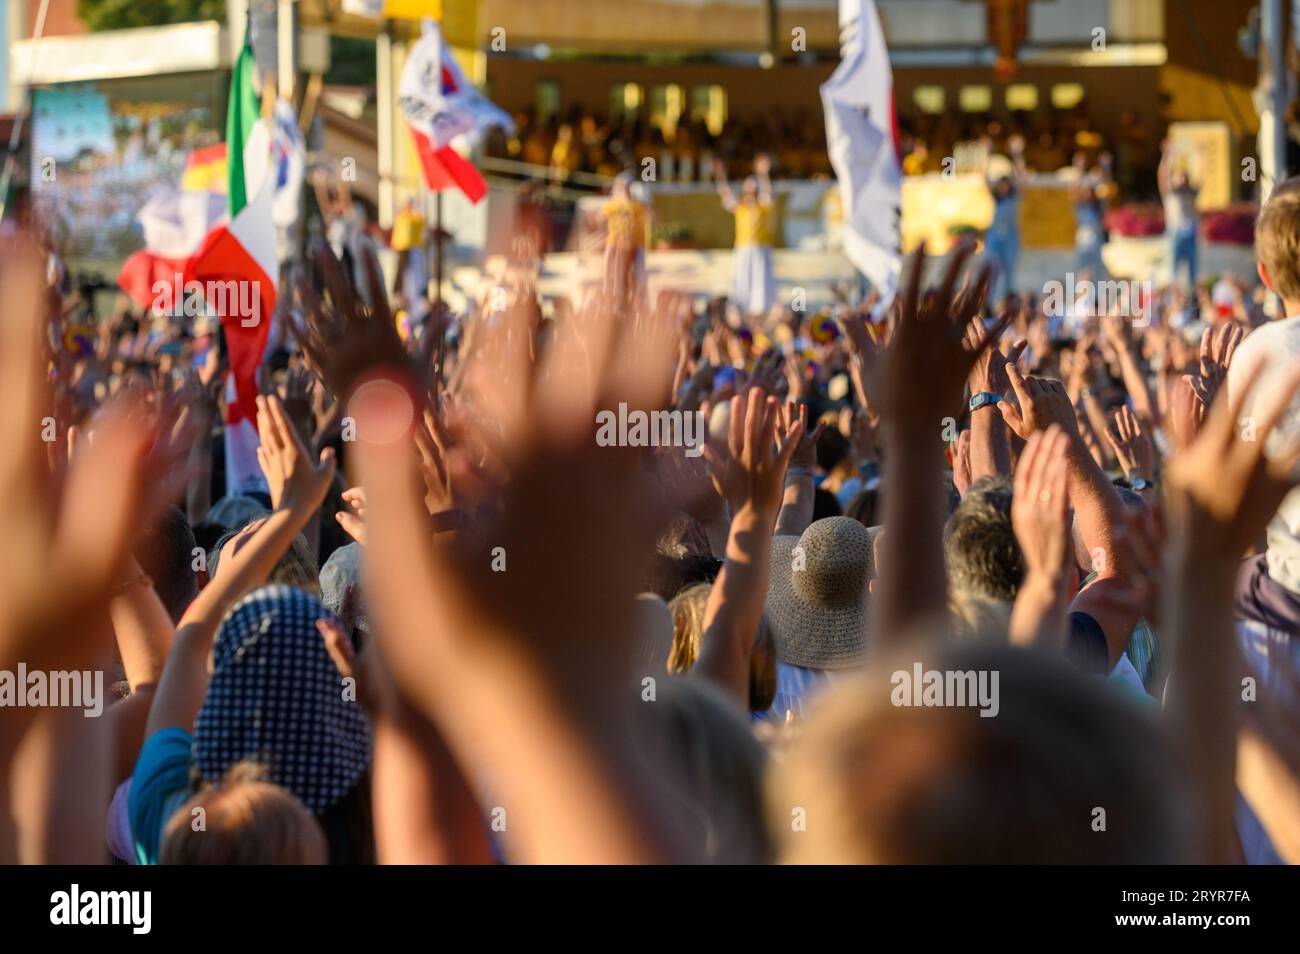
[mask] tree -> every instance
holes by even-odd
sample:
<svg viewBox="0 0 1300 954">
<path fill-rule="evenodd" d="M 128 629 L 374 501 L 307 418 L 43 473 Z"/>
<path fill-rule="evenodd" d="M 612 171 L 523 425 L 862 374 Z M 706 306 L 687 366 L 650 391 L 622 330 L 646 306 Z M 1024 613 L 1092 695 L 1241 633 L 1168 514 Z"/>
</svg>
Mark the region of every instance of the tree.
<svg viewBox="0 0 1300 954">
<path fill-rule="evenodd" d="M 145 27 L 204 20 L 225 20 L 225 0 L 77 0 L 77 14 L 92 31 Z"/>
</svg>

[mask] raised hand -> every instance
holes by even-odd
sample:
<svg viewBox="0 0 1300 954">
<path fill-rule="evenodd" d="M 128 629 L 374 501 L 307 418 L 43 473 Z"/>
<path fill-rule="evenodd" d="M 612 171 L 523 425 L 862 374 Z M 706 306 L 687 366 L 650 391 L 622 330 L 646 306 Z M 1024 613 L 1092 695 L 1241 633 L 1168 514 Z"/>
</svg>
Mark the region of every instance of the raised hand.
<svg viewBox="0 0 1300 954">
<path fill-rule="evenodd" d="M 705 444 L 703 454 L 717 488 L 727 501 L 733 515 L 747 506 L 763 514 L 769 514 L 774 522 L 780 504 L 785 473 L 803 435 L 803 420 L 782 421 L 781 405 L 755 386 L 744 396 L 736 396 L 731 401 L 727 450 L 724 456 L 716 445 Z M 782 425 L 782 436 L 779 444 L 776 439 L 778 425 Z"/>
<path fill-rule="evenodd" d="M 1153 479 L 1155 471 L 1155 454 L 1150 440 L 1137 417 L 1128 406 L 1124 405 L 1112 414 L 1105 430 L 1106 439 L 1111 446 L 1128 480 Z"/>
<path fill-rule="evenodd" d="M 1063 384 L 1059 380 L 1032 376 L 1024 377 L 1014 365 L 1008 363 L 1005 367 L 1018 406 L 1004 400 L 997 406 L 1003 418 L 1014 433 L 1023 439 L 1054 424 L 1071 437 L 1077 438 L 1079 432 L 1075 411 Z"/>
<path fill-rule="evenodd" d="M 362 263 L 371 304 L 367 307 L 352 287 L 342 267 L 326 243 L 319 241 L 312 245 L 312 256 L 324 279 L 329 300 L 322 299 L 304 277 L 300 279 L 297 290 L 308 330 L 300 332 L 292 321 L 288 323 L 292 335 L 314 370 L 339 397 L 349 394 L 359 375 L 368 368 L 386 365 L 398 367 L 418 382 L 421 392 L 428 389 L 432 377 L 431 362 L 441 338 L 440 334 L 425 334 L 413 356 L 408 352 L 400 337 L 389 308 L 382 273 L 372 251 L 368 248 L 363 252 Z"/>
<path fill-rule="evenodd" d="M 1018 339 L 1005 352 L 994 342 L 976 361 L 969 377 L 969 386 L 972 394 L 983 392 L 1005 395 L 1010 389 L 1010 382 L 1005 367 L 1009 364 L 1017 366 L 1021 356 L 1029 344 L 1026 339 Z M 982 320 L 976 318 L 967 325 L 966 342 L 968 349 L 973 350 L 979 346 L 985 331 Z"/>
<path fill-rule="evenodd" d="M 1245 336 L 1241 326 L 1235 322 L 1224 322 L 1204 330 L 1199 348 L 1199 376 L 1201 389 L 1198 394 L 1207 407 L 1212 403 L 1227 376 L 1228 369 L 1236 350 Z"/>
<path fill-rule="evenodd" d="M 308 447 L 312 446 L 315 433 L 315 404 L 314 395 L 316 380 L 315 376 L 309 368 L 302 366 L 288 369 L 283 386 L 282 402 L 286 415 L 304 444 Z"/>
<path fill-rule="evenodd" d="M 838 322 L 843 331 L 849 357 L 849 374 L 859 403 L 862 407 L 874 410 L 874 402 L 877 396 L 876 386 L 883 348 L 876 327 L 870 323 L 864 314 L 852 314 Z"/>
<path fill-rule="evenodd" d="M 492 449 L 510 480 L 499 487 L 500 510 L 481 519 L 475 538 L 456 533 L 431 539 L 412 437 L 422 394 L 398 368 L 374 368 L 355 390 L 348 409 L 356 421 L 360 475 L 366 490 L 366 582 L 368 603 L 390 670 L 413 702 L 436 722 L 462 763 L 490 772 L 502 798 L 511 808 L 511 833 L 521 860 L 644 859 L 672 854 L 655 807 L 659 776 L 629 756 L 625 714 L 637 697 L 629 691 L 632 646 L 629 635 L 644 554 L 680 503 L 661 499 L 637 449 L 597 445 L 595 413 L 626 404 L 630 412 L 660 409 L 671 380 L 674 344 L 671 327 L 661 336 L 648 326 L 635 333 L 598 302 L 587 313 L 564 323 L 534 369 L 527 334 L 529 315 L 514 309 L 483 333 L 491 339 L 476 354 L 498 357 L 467 369 L 468 428 Z M 453 481 L 466 465 L 464 448 L 455 448 L 446 461 Z M 573 559 L 583 560 L 583 572 L 571 572 Z"/>
<path fill-rule="evenodd" d="M 367 541 L 365 525 L 365 493 L 362 487 L 354 487 L 346 490 L 341 494 L 342 500 L 352 508 L 352 512 L 340 510 L 335 513 L 336 523 L 358 543 L 365 547 Z"/>
<path fill-rule="evenodd" d="M 884 418 L 924 429 L 938 428 L 942 419 L 955 413 L 960 404 L 963 387 L 986 347 L 999 338 L 1006 319 L 968 346 L 967 327 L 982 308 L 989 285 L 991 271 L 986 266 L 970 291 L 955 296 L 956 280 L 974 248 L 969 242 L 961 244 L 950 258 L 946 271 L 938 287 L 924 293 L 920 285 L 926 250 L 923 242 L 914 254 L 895 329 L 879 373 L 879 407 Z"/>
<path fill-rule="evenodd" d="M 749 386 L 762 388 L 767 394 L 778 397 L 782 397 L 782 386 L 787 384 L 784 369 L 784 356 L 778 348 L 772 348 L 762 354 L 755 362 L 749 381 Z"/>
<path fill-rule="evenodd" d="M 46 447 L 41 438 L 52 404 L 43 352 L 47 295 L 42 257 L 36 247 L 21 238 L 0 244 L 0 283 L 7 316 L 0 324 L 0 436 L 6 449 L 0 471 L 0 513 L 8 540 L 4 594 L 0 602 L 0 670 L 11 670 L 20 659 L 33 669 L 86 669 L 100 648 L 94 638 L 103 631 L 110 593 L 132 541 L 156 503 L 153 493 L 146 496 L 157 419 L 121 401 L 109 406 L 95 419 L 93 440 L 78 442 L 62 480 L 54 482 L 46 471 Z"/>
<path fill-rule="evenodd" d="M 790 468 L 798 467 L 811 471 L 816 466 L 816 448 L 818 440 L 826 426 L 826 421 L 819 421 L 813 429 L 809 430 L 807 420 L 808 406 L 790 401 L 785 404 L 781 412 L 777 433 L 781 440 L 788 440 L 795 431 L 795 424 L 799 426 L 799 435 L 797 445 L 789 463 Z"/>
<path fill-rule="evenodd" d="M 1165 482 L 1170 514 L 1187 536 L 1197 542 L 1196 552 L 1216 555 L 1216 559 L 1235 561 L 1260 536 L 1285 496 L 1295 484 L 1295 466 L 1300 460 L 1300 447 L 1271 458 L 1265 455 L 1265 444 L 1300 386 L 1300 367 L 1270 383 L 1270 393 L 1257 401 L 1254 440 L 1243 440 L 1237 425 L 1241 410 L 1260 377 L 1258 367 L 1248 378 L 1241 394 L 1233 394 L 1231 404 L 1221 397 L 1214 402 L 1197 435 L 1167 463 Z"/>
<path fill-rule="evenodd" d="M 268 483 L 273 508 L 293 510 L 302 513 L 314 513 L 322 504 L 331 484 L 335 468 L 334 450 L 330 447 L 320 452 L 319 461 L 314 461 L 290 420 L 279 398 L 273 394 L 257 398 L 257 421 L 260 440 L 257 457 Z"/>
<path fill-rule="evenodd" d="M 1053 424 L 1043 431 L 1031 435 L 1021 456 L 1015 476 L 1011 515 L 1012 526 L 1023 555 L 1027 574 L 1041 576 L 1059 584 L 1065 583 L 1067 565 L 1072 557 L 1067 485 L 1068 469 L 1065 451 L 1069 437 L 1059 426 Z"/>
<path fill-rule="evenodd" d="M 1012 526 L 1025 563 L 1026 575 L 1015 602 L 1011 623 L 1011 641 L 1022 644 L 1044 643 L 1059 648 L 1063 640 L 1066 605 L 1071 585 L 1072 539 L 1069 515 L 1067 446 L 1070 438 L 1059 426 L 1052 424 L 1044 430 L 1031 434 L 1021 455 L 1015 476 L 1011 513 Z"/>
</svg>

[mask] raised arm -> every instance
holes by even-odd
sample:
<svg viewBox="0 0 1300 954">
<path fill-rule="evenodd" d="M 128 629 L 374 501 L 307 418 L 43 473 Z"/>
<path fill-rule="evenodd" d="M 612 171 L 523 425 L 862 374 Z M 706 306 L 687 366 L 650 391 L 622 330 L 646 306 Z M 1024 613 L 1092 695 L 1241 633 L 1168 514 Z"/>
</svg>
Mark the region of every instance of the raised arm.
<svg viewBox="0 0 1300 954">
<path fill-rule="evenodd" d="M 5 562 L 4 600 L 0 602 L 0 670 L 14 671 L 20 661 L 32 671 L 102 670 L 109 641 L 108 603 L 135 534 L 150 516 L 156 495 L 147 492 L 147 457 L 153 437 L 146 418 L 119 400 L 102 411 L 93 441 L 72 458 L 59 481 L 47 471 L 47 450 L 36 427 L 52 402 L 44 350 L 47 292 L 43 259 L 33 242 L 9 238 L 0 243 L 0 291 L 6 314 L 0 324 L 0 438 L 5 448 L 5 465 L 0 475 L 0 515 L 13 540 Z M 103 806 L 108 776 L 106 756 L 110 746 L 100 719 L 87 719 L 77 710 L 7 709 L 0 726 L 0 863 L 22 860 L 101 861 L 103 812 L 57 814 L 65 799 Z M 49 826 L 48 818 L 71 822 Z"/>
<path fill-rule="evenodd" d="M 713 167 L 713 173 L 718 193 L 724 208 L 729 213 L 734 212 L 737 206 L 735 196 L 726 178 L 724 166 L 720 160 L 715 160 Z"/>
<path fill-rule="evenodd" d="M 758 197 L 760 204 L 769 205 L 773 202 L 773 192 L 770 178 L 771 162 L 770 157 L 765 154 L 760 154 L 754 160 L 754 172 L 759 186 Z"/>
<path fill-rule="evenodd" d="M 630 743 L 641 730 L 642 687 L 634 678 L 628 633 L 642 570 L 639 555 L 649 551 L 662 523 L 682 502 L 651 507 L 654 491 L 634 449 L 598 446 L 592 430 L 598 408 L 659 408 L 672 378 L 672 329 L 641 328 L 613 335 L 613 313 L 594 305 L 592 311 L 561 323 L 535 374 L 527 374 L 527 348 L 511 359 L 486 361 L 498 345 L 530 328 L 528 316 L 515 308 L 482 333 L 488 338 L 464 374 L 490 423 L 473 434 L 499 452 L 510 481 L 500 488 L 502 508 L 482 521 L 480 539 L 453 533 L 433 542 L 426 531 L 410 432 L 394 433 L 392 421 L 413 419 L 412 397 L 402 379 L 380 378 L 387 400 L 348 407 L 356 421 L 362 481 L 367 490 L 367 546 L 364 552 L 368 607 L 398 685 L 442 733 L 452 753 L 469 774 L 485 773 L 493 779 L 495 805 L 508 813 L 507 848 L 517 862 L 635 862 L 690 859 L 664 781 L 670 769 Z M 585 554 L 585 572 L 556 575 L 554 568 L 578 552 Z M 588 349 L 589 340 L 612 342 L 606 349 Z M 463 450 L 450 465 L 463 467 Z"/>
<path fill-rule="evenodd" d="M 1011 453 L 1008 430 L 996 407 L 1011 388 L 1005 369 L 1007 364 L 1016 364 L 1028 343 L 1020 339 L 1005 353 L 995 344 L 977 360 L 968 379 L 973 404 L 980 405 L 970 411 L 970 479 L 972 483 L 986 477 L 1011 475 Z M 975 347 L 984 333 L 983 322 L 977 318 L 967 328 L 967 340 L 970 347 Z"/>
<path fill-rule="evenodd" d="M 1009 427 L 1024 440 L 1055 423 L 1069 439 L 1064 447 L 1068 468 L 1068 487 L 1078 532 L 1092 559 L 1098 577 L 1075 597 L 1070 611 L 1086 613 L 1096 621 L 1105 635 L 1110 667 L 1115 664 L 1127 645 L 1137 618 L 1127 602 L 1111 598 L 1129 592 L 1145 574 L 1126 549 L 1117 547 L 1116 532 L 1126 524 L 1125 508 L 1119 494 L 1086 448 L 1064 386 L 1057 380 L 1022 376 L 1016 367 L 1007 364 L 1007 372 L 1020 407 L 1005 403 L 999 406 Z"/>
<path fill-rule="evenodd" d="M 1242 674 L 1234 631 L 1234 587 L 1241 556 L 1262 533 L 1296 480 L 1292 475 L 1300 458 L 1294 451 L 1271 461 L 1264 454 L 1266 442 L 1300 386 L 1300 369 L 1293 368 L 1258 402 L 1258 440 L 1242 440 L 1236 423 L 1259 376 L 1252 373 L 1239 394 L 1217 398 L 1197 438 L 1168 462 L 1165 485 L 1171 524 L 1161 630 L 1175 640 L 1166 708 L 1192 774 L 1191 808 L 1199 811 L 1204 837 L 1202 862 L 1225 863 L 1234 857 L 1235 764 Z"/>
<path fill-rule="evenodd" d="M 989 273 L 987 267 L 975 285 L 976 293 L 958 300 L 954 294 L 957 278 L 973 249 L 964 242 L 951 257 L 942 284 L 930 293 L 920 288 L 926 248 L 922 242 L 914 254 L 893 339 L 880 364 L 879 399 L 884 450 L 885 526 L 889 528 L 881 545 L 881 570 L 873 632 L 882 646 L 904 639 L 920 626 L 944 621 L 947 610 L 947 586 L 942 544 L 943 521 L 941 452 L 943 435 L 958 412 L 964 385 L 979 356 L 1002 331 L 997 326 L 970 349 L 964 340 L 968 324 L 981 307 Z"/>
<path fill-rule="evenodd" d="M 784 475 L 802 435 L 803 421 L 792 421 L 776 444 L 777 428 L 781 422 L 779 403 L 755 386 L 745 397 L 737 396 L 731 402 L 729 446 L 725 459 L 716 449 L 706 446 L 705 455 L 711 470 L 717 473 L 729 499 L 736 502 L 726 547 L 724 564 L 711 590 L 705 612 L 699 657 L 692 671 L 712 679 L 744 705 L 748 698 L 750 659 L 764 604 L 770 571 L 772 528 L 776 521 Z"/>
<path fill-rule="evenodd" d="M 332 481 L 335 464 L 332 449 L 321 452 L 319 464 L 312 461 L 286 416 L 278 396 L 258 397 L 259 457 L 277 503 L 275 511 L 258 525 L 243 532 L 247 542 L 232 541 L 233 556 L 223 561 L 211 582 L 203 589 L 182 618 L 154 698 L 146 728 L 146 738 L 162 728 L 177 727 L 190 730 L 201 706 L 208 679 L 207 658 L 222 618 L 244 594 L 262 584 L 304 526 L 316 514 Z"/>
<path fill-rule="evenodd" d="M 781 430 L 788 432 L 795 422 L 799 422 L 801 434 L 798 444 L 785 475 L 785 486 L 775 531 L 776 535 L 801 535 L 811 523 L 815 506 L 815 493 L 814 470 L 816 466 L 816 446 L 826 422 L 821 422 L 809 432 L 807 424 L 807 405 L 799 405 L 797 412 L 794 404 L 787 405 Z"/>
<path fill-rule="evenodd" d="M 1045 430 L 1031 435 L 1021 455 L 1015 476 L 1011 513 L 1012 524 L 1026 567 L 1025 577 L 1017 593 L 1010 622 L 1010 639 L 1013 645 L 1040 646 L 1059 652 L 1064 648 L 1072 554 L 1068 510 L 1066 449 L 1070 438 L 1054 423 Z"/>
</svg>

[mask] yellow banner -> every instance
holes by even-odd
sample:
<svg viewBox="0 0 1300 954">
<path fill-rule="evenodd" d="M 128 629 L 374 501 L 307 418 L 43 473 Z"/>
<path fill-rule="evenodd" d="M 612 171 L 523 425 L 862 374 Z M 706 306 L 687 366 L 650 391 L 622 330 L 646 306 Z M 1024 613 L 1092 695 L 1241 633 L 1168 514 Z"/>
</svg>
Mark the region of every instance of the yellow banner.
<svg viewBox="0 0 1300 954">
<path fill-rule="evenodd" d="M 1223 208 L 1232 201 L 1233 175 L 1237 172 L 1232 163 L 1231 133 L 1227 124 L 1219 121 L 1177 122 L 1169 124 L 1167 134 L 1173 155 L 1172 162 L 1174 170 L 1181 168 L 1194 180 L 1199 180 L 1199 192 L 1197 198 L 1197 209 L 1202 210 Z"/>
<path fill-rule="evenodd" d="M 427 17 L 441 20 L 443 16 L 444 0 L 384 0 L 383 17 L 393 19 L 412 19 L 417 20 Z"/>
<path fill-rule="evenodd" d="M 383 16 L 388 19 L 415 20 L 430 18 L 440 21 L 445 36 L 450 45 L 460 47 L 478 47 L 477 26 L 478 0 L 384 0 Z"/>
</svg>

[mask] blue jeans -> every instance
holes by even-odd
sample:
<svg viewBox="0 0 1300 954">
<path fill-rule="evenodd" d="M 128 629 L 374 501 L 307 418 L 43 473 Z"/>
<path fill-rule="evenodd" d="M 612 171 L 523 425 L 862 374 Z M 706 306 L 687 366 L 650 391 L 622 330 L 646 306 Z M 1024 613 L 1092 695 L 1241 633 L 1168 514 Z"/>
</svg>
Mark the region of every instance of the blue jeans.
<svg viewBox="0 0 1300 954">
<path fill-rule="evenodd" d="M 1016 268 L 1020 249 L 1020 238 L 1018 232 L 1003 233 L 990 231 L 985 236 L 986 255 L 997 265 L 997 275 L 994 282 L 990 303 L 1000 301 L 1003 296 L 1015 289 Z"/>
<path fill-rule="evenodd" d="M 1189 285 L 1194 289 L 1197 277 L 1197 258 L 1198 242 L 1196 230 L 1192 228 L 1178 230 L 1169 237 L 1169 252 L 1171 264 L 1170 281 L 1176 284 L 1181 266 L 1185 263 L 1187 268 Z"/>
<path fill-rule="evenodd" d="M 1087 241 L 1076 245 L 1076 273 L 1088 272 L 1091 280 L 1095 282 L 1104 280 L 1104 266 L 1102 258 L 1102 249 L 1100 241 Z"/>
</svg>

